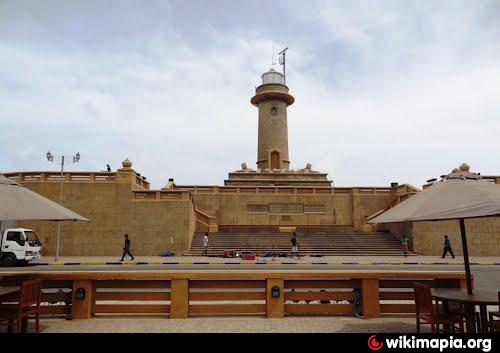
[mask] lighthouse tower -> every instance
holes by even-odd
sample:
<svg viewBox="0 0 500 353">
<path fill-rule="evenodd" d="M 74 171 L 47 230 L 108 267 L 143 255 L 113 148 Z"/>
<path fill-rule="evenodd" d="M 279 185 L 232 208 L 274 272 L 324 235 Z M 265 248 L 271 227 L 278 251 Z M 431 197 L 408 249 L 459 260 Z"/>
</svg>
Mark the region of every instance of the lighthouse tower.
<svg viewBox="0 0 500 353">
<path fill-rule="evenodd" d="M 328 180 L 326 173 L 321 173 L 312 169 L 312 165 L 308 162 L 304 168 L 291 170 L 288 146 L 287 107 L 294 103 L 294 97 L 289 94 L 289 88 L 287 87 L 284 73 L 271 69 L 262 75 L 262 84 L 256 88 L 255 94 L 251 99 L 251 103 L 258 108 L 258 133 L 257 166 L 256 170 L 249 168 L 246 163 L 241 163 L 241 169 L 229 173 L 229 177 L 224 181 L 224 185 L 237 187 L 246 186 L 288 186 L 331 187 L 332 181 Z M 284 58 L 279 62 L 284 64 Z"/>
<path fill-rule="evenodd" d="M 272 69 L 262 75 L 262 84 L 256 88 L 256 95 L 251 99 L 251 103 L 258 108 L 258 141 L 257 168 L 264 171 L 268 170 L 272 171 L 277 170 L 284 171 L 289 170 L 290 161 L 288 147 L 287 110 L 288 106 L 294 103 L 294 97 L 289 94 L 289 89 L 285 84 L 285 79 L 283 74 Z"/>
</svg>

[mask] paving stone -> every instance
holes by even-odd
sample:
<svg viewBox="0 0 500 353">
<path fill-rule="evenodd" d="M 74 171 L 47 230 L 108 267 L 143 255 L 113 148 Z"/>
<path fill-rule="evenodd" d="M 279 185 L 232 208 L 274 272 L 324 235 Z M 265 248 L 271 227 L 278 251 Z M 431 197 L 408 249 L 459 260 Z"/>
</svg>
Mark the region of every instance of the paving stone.
<svg viewBox="0 0 500 353">
<path fill-rule="evenodd" d="M 287 317 L 283 319 L 269 319 L 262 317 L 229 317 L 191 318 L 184 320 L 172 320 L 165 317 L 123 316 L 116 317 L 98 317 L 87 320 L 66 320 L 58 318 L 44 318 L 41 322 L 41 331 L 45 333 L 87 333 L 118 332 L 122 333 L 139 332 L 178 333 L 192 332 L 207 333 L 235 333 L 239 332 L 252 333 L 300 333 L 339 332 L 410 333 L 415 332 L 415 319 L 411 317 L 396 317 L 371 319 L 344 317 Z M 34 326 L 30 323 L 29 332 L 34 332 Z M 0 332 L 5 332 L 5 328 L 1 327 Z"/>
</svg>

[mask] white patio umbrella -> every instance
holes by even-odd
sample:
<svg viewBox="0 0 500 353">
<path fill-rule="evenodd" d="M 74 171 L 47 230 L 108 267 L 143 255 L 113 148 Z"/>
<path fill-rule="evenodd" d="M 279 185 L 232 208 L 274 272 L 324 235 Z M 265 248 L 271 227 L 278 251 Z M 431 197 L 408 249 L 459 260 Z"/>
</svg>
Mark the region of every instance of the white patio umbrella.
<svg viewBox="0 0 500 353">
<path fill-rule="evenodd" d="M 11 180 L 0 174 L 0 221 L 39 220 L 64 221 L 89 221 L 88 219 L 50 200 Z"/>
<path fill-rule="evenodd" d="M 462 164 L 459 169 L 455 169 L 440 182 L 436 182 L 427 188 L 369 221 L 369 223 L 390 223 L 410 221 L 430 221 L 459 219 L 468 292 L 472 294 L 472 289 L 465 223 L 465 218 L 471 218 L 500 215 L 500 185 L 486 180 L 481 180 L 480 176 L 474 173 L 470 173 L 468 165 Z"/>
</svg>

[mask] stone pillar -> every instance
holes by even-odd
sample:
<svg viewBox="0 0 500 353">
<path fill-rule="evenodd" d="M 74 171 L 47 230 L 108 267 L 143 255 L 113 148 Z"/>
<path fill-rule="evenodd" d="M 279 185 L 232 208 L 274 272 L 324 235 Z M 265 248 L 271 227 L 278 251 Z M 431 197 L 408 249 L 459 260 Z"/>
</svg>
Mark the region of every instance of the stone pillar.
<svg viewBox="0 0 500 353">
<path fill-rule="evenodd" d="M 184 319 L 188 318 L 189 304 L 189 283 L 188 279 L 171 279 L 171 298 L 170 319 Z"/>
<path fill-rule="evenodd" d="M 354 232 L 358 232 L 360 228 L 359 219 L 360 215 L 359 214 L 359 189 L 357 188 L 352 188 L 351 190 L 352 204 L 352 216 L 353 222 Z"/>
<path fill-rule="evenodd" d="M 93 284 L 91 280 L 73 280 L 72 303 L 72 319 L 87 319 L 91 318 L 92 314 L 92 310 L 94 303 L 94 289 Z M 83 299 L 78 299 L 77 297 L 79 289 L 83 289 L 85 295 Z"/>
<path fill-rule="evenodd" d="M 376 318 L 380 317 L 380 308 L 379 281 L 376 277 L 375 279 L 362 279 L 362 311 L 364 316 L 370 318 Z"/>
<path fill-rule="evenodd" d="M 266 294 L 266 310 L 268 318 L 284 318 L 284 279 L 267 279 Z M 274 286 L 278 287 L 280 291 L 280 297 L 272 297 L 272 289 Z"/>
<path fill-rule="evenodd" d="M 132 163 L 127 159 L 125 159 L 122 163 L 122 168 L 118 170 L 116 175 L 117 177 L 117 181 L 118 183 L 135 185 L 136 183 L 136 174 L 134 170 L 132 168 Z"/>
</svg>

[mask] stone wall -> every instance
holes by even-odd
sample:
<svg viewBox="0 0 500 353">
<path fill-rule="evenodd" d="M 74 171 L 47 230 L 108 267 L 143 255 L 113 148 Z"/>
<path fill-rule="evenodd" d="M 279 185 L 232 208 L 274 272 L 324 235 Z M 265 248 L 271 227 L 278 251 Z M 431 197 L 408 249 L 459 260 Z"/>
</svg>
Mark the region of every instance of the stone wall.
<svg viewBox="0 0 500 353">
<path fill-rule="evenodd" d="M 459 220 L 445 220 L 447 221 L 417 222 L 413 222 L 413 231 L 414 247 L 416 252 L 427 255 L 442 255 L 444 243 L 444 234 L 449 236 L 455 255 L 462 255 L 462 246 L 459 223 Z M 465 222 L 467 237 L 468 250 L 470 256 L 500 256 L 500 217 L 483 217 L 485 218 L 466 219 Z"/>
<path fill-rule="evenodd" d="M 188 251 L 194 231 L 194 220 L 193 205 L 191 201 L 133 201 L 131 204 L 131 234 L 137 239 L 134 246 L 135 252 L 139 255 L 160 255 L 167 250 L 172 251 L 177 254 L 186 253 Z"/>
<path fill-rule="evenodd" d="M 132 250 L 135 255 L 159 255 L 166 250 L 182 253 L 188 250 L 196 225 L 195 208 L 216 218 L 218 225 L 249 225 L 264 226 L 271 225 L 344 226 L 355 231 L 370 231 L 372 227 L 365 224 L 365 217 L 387 207 L 390 198 L 387 188 L 316 188 L 306 187 L 236 188 L 216 187 L 205 192 L 176 190 L 150 190 L 137 185 L 134 170 L 126 169 L 99 181 L 87 177 L 82 173 L 66 175 L 63 187 L 63 205 L 91 220 L 91 222 L 62 222 L 61 231 L 60 255 L 120 255 L 123 245 L 123 234 L 128 233 L 132 243 Z M 43 246 L 43 255 L 55 255 L 57 227 L 56 222 L 19 222 L 19 225 L 34 229 L 39 233 Z M 32 174 L 28 180 L 25 176 L 20 176 L 27 187 L 57 202 L 59 194 L 59 182 L 52 176 L 48 177 Z"/>
<path fill-rule="evenodd" d="M 374 230 L 388 230 L 398 238 L 405 234 L 411 239 L 410 246 L 417 253 L 428 255 L 442 255 L 443 234 L 449 234 L 456 255 L 462 254 L 458 221 L 420 222 L 371 226 L 366 223 L 366 217 L 382 210 L 395 200 L 395 195 L 400 199 L 416 192 L 407 186 L 398 187 L 396 195 L 388 188 L 341 188 L 307 187 L 193 187 L 183 190 L 150 190 L 130 169 L 120 171 L 103 179 L 82 177 L 83 173 L 65 176 L 63 199 L 63 205 L 88 218 L 92 222 L 62 222 L 61 233 L 61 255 L 121 255 L 123 244 L 123 234 L 128 233 L 131 240 L 133 255 L 160 255 L 167 250 L 180 254 L 188 251 L 196 225 L 195 209 L 215 217 L 218 225 L 255 226 L 337 226 L 356 231 L 367 232 Z M 471 256 L 500 256 L 500 218 L 487 217 L 466 221 L 469 243 L 469 251 Z M 20 226 L 34 229 L 39 233 L 43 246 L 43 255 L 55 254 L 57 226 L 55 222 L 18 222 Z M 23 183 L 31 189 L 57 202 L 59 195 L 59 182 L 51 177 L 36 177 L 31 175 L 29 180 L 23 175 Z"/>
<path fill-rule="evenodd" d="M 194 231 L 194 208 L 189 193 L 179 193 L 160 192 L 165 196 L 172 194 L 175 198 L 138 199 L 135 195 L 139 192 L 148 192 L 155 197 L 156 192 L 143 191 L 133 191 L 136 187 L 130 183 L 110 182 L 65 182 L 63 188 L 63 205 L 92 221 L 90 222 L 61 222 L 61 231 L 60 254 L 68 256 L 87 255 L 112 255 L 121 256 L 124 241 L 123 236 L 127 232 L 132 244 L 131 248 L 133 255 L 160 255 L 167 250 L 175 252 L 176 254 L 187 253 Z M 28 222 L 18 222 L 18 226 L 29 228 L 36 230 L 42 243 L 42 255 L 55 255 L 56 244 L 57 223 L 48 221 Z M 59 197 L 59 182 L 26 182 L 25 185 L 34 191 L 57 202 Z"/>
<path fill-rule="evenodd" d="M 413 222 L 400 222 L 402 223 L 397 223 L 379 224 L 375 226 L 375 229 L 379 231 L 389 232 L 394 235 L 397 239 L 401 239 L 405 235 L 409 240 L 409 249 L 412 251 L 417 252 L 414 247 L 413 230 Z"/>
<path fill-rule="evenodd" d="M 298 192 L 293 188 L 265 188 L 249 191 L 242 188 L 228 193 L 223 187 L 211 192 L 193 192 L 193 201 L 197 209 L 212 216 L 216 217 L 219 225 L 251 225 L 256 226 L 279 225 L 329 225 L 352 226 L 356 231 L 371 230 L 371 226 L 365 224 L 365 217 L 387 207 L 389 200 L 389 193 L 385 192 L 367 194 L 359 193 L 359 189 L 325 189 L 299 188 L 303 193 Z M 318 190 L 324 192 L 319 194 Z"/>
<path fill-rule="evenodd" d="M 449 236 L 455 255 L 462 255 L 462 246 L 459 223 L 459 220 L 447 220 L 445 221 L 411 222 L 383 224 L 378 226 L 377 229 L 383 231 L 388 231 L 400 239 L 405 234 L 410 240 L 410 249 L 419 254 L 441 256 L 443 251 L 445 234 Z M 500 256 L 500 217 L 485 217 L 465 220 L 467 236 L 468 251 L 470 256 Z"/>
</svg>

